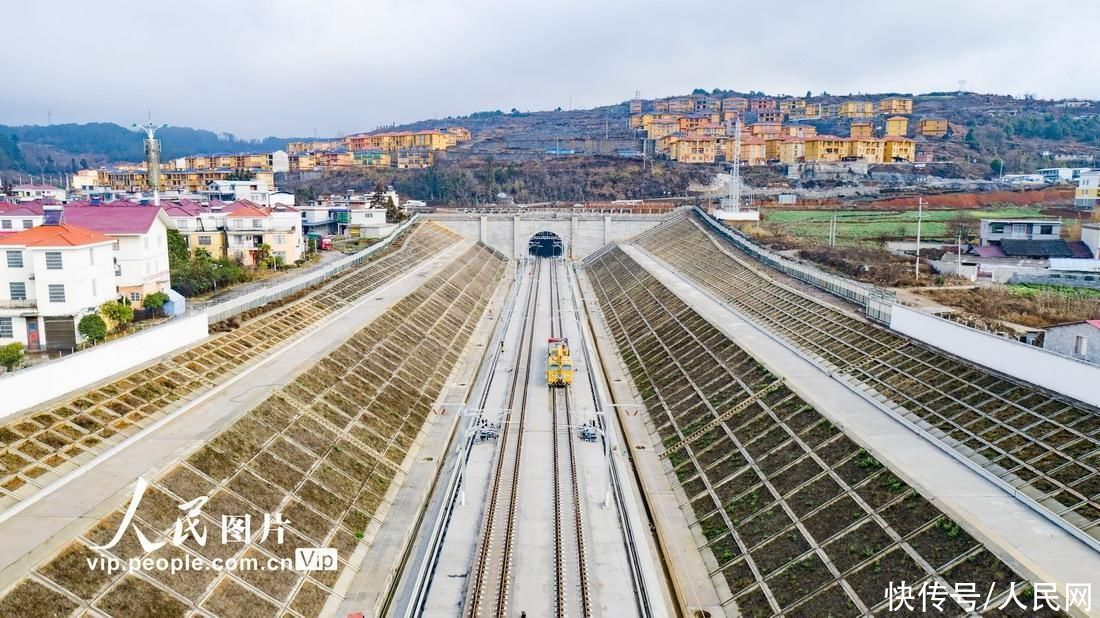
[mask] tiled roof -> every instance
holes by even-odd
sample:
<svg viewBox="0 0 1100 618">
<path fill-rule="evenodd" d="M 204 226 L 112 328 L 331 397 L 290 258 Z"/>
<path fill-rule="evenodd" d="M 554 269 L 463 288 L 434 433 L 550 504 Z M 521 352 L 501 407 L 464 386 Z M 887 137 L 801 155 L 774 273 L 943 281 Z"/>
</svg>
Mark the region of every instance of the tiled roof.
<svg viewBox="0 0 1100 618">
<path fill-rule="evenodd" d="M 43 212 L 42 205 L 37 201 L 31 201 L 19 203 L 0 202 L 0 214 L 11 216 L 42 216 Z"/>
<path fill-rule="evenodd" d="M 120 205 L 116 201 L 106 206 L 66 206 L 63 215 L 63 221 L 72 224 L 107 234 L 142 234 L 149 231 L 162 209 L 154 206 L 146 206 L 142 207 L 135 204 Z"/>
<path fill-rule="evenodd" d="M 102 233 L 65 223 L 58 225 L 43 225 L 5 236 L 0 237 L 0 245 L 35 247 L 59 247 L 87 245 L 113 241 L 112 239 Z"/>
<path fill-rule="evenodd" d="M 1035 240 L 1001 239 L 1000 246 L 1005 255 L 1011 257 L 1072 257 L 1073 253 L 1065 241 L 1059 240 Z"/>
<path fill-rule="evenodd" d="M 238 202 L 234 202 L 234 204 L 239 204 L 238 207 L 232 210 L 228 216 L 233 217 L 266 218 L 269 214 L 266 210 L 254 205 L 248 204 L 240 204 Z"/>
</svg>

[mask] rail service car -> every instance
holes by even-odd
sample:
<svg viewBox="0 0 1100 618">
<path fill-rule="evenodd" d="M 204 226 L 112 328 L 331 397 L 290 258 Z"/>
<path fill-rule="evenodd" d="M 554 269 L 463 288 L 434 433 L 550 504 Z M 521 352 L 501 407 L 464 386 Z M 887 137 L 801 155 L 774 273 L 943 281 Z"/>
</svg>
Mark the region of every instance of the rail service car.
<svg viewBox="0 0 1100 618">
<path fill-rule="evenodd" d="M 548 342 L 547 379 L 548 386 L 559 386 L 563 387 L 572 384 L 573 378 L 573 368 L 567 338 L 549 338 Z"/>
</svg>

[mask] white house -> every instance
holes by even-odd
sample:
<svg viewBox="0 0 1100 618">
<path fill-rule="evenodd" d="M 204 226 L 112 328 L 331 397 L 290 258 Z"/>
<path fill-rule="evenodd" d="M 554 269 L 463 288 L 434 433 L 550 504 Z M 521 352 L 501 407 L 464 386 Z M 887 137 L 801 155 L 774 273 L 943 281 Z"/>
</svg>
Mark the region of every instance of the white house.
<svg viewBox="0 0 1100 618">
<path fill-rule="evenodd" d="M 4 253 L 0 266 L 0 345 L 19 341 L 32 350 L 45 349 L 72 349 L 80 340 L 75 327 L 82 316 L 96 311 L 98 306 L 117 297 L 112 252 L 113 240 L 104 234 L 65 223 L 47 223 L 31 229 L 0 237 L 0 252 Z"/>
<path fill-rule="evenodd" d="M 28 184 L 20 184 L 12 187 L 9 193 L 16 201 L 28 201 L 46 199 L 60 201 L 65 199 L 66 195 L 65 189 L 60 188 L 50 185 Z"/>
<path fill-rule="evenodd" d="M 42 206 L 34 202 L 11 203 L 7 202 L 0 202 L 0 234 L 5 234 L 32 228 L 43 223 L 43 210 Z"/>
<path fill-rule="evenodd" d="M 63 216 L 64 222 L 104 234 L 113 240 L 113 261 L 118 295 L 125 297 L 136 307 L 140 307 L 145 296 L 154 292 L 167 292 L 170 286 L 167 238 L 167 229 L 173 225 L 171 218 L 159 207 L 151 206 L 66 206 Z"/>
</svg>

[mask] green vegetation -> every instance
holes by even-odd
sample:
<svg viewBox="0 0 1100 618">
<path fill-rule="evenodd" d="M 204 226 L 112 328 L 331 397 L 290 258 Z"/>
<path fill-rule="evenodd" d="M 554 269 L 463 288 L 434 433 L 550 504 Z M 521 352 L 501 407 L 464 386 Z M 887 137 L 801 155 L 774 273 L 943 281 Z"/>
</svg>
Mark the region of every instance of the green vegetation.
<svg viewBox="0 0 1100 618">
<path fill-rule="evenodd" d="M 150 310 L 155 314 L 160 314 L 162 311 L 164 306 L 169 300 L 167 294 L 158 291 L 145 296 L 143 300 L 143 308 Z"/>
<path fill-rule="evenodd" d="M 1046 295 L 1055 296 L 1070 300 L 1091 300 L 1089 299 L 1100 300 L 1100 290 L 1088 288 L 1080 288 L 1064 286 L 1031 284 L 1015 284 L 1006 286 L 1013 295 L 1025 298 L 1036 298 Z"/>
<path fill-rule="evenodd" d="M 113 326 L 114 330 L 124 330 L 128 324 L 132 322 L 134 318 L 134 311 L 128 303 L 115 301 L 110 301 L 102 304 L 100 307 L 99 313 L 107 319 Z"/>
<path fill-rule="evenodd" d="M 197 296 L 230 285 L 251 280 L 253 275 L 247 268 L 235 261 L 223 259 L 215 259 L 204 249 L 198 249 L 192 257 L 189 252 L 186 239 L 176 230 L 168 230 L 169 266 L 173 289 L 186 297 Z"/>
<path fill-rule="evenodd" d="M 50 157 L 34 161 L 24 161 L 14 144 L 20 141 L 51 146 L 74 154 L 91 153 L 113 161 L 141 161 L 144 156 L 143 144 L 144 134 L 123 127 L 113 123 L 70 124 L 0 126 L 0 168 L 43 173 L 69 172 L 73 166 L 71 161 L 53 161 Z M 163 144 L 162 158 L 168 159 L 191 154 L 209 154 L 222 152 L 269 151 L 286 148 L 286 143 L 294 138 L 267 137 L 261 140 L 241 140 L 230 134 L 183 127 L 166 127 L 157 132 Z"/>
<path fill-rule="evenodd" d="M 16 342 L 0 347 L 0 366 L 2 366 L 9 372 L 14 371 L 21 363 L 24 356 L 24 347 L 22 343 Z"/>
<path fill-rule="evenodd" d="M 916 233 L 917 211 L 844 210 L 836 212 L 837 224 L 837 245 L 879 244 L 883 239 L 913 239 Z M 953 241 L 960 232 L 965 236 L 977 236 L 979 218 L 1026 218 L 1042 216 L 1038 207 L 972 210 L 925 210 L 922 216 L 921 232 L 923 238 Z M 820 242 L 828 238 L 833 211 L 817 210 L 771 210 L 766 213 L 764 226 L 771 231 Z"/>
<path fill-rule="evenodd" d="M 83 317 L 78 324 L 78 332 L 93 344 L 101 342 L 105 339 L 107 332 L 107 326 L 105 321 L 97 314 L 90 314 Z"/>
</svg>

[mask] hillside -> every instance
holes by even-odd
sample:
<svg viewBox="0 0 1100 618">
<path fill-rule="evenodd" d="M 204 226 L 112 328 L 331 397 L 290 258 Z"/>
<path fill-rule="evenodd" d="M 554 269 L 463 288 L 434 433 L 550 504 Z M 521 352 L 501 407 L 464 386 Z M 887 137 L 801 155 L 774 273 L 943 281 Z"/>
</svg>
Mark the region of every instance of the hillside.
<svg viewBox="0 0 1100 618">
<path fill-rule="evenodd" d="M 15 126 L 0 125 L 0 169 L 40 174 L 47 174 L 72 171 L 73 167 L 92 167 L 110 162 L 139 161 L 143 158 L 143 134 L 112 123 L 89 123 L 84 124 L 29 125 Z M 260 140 L 241 140 L 230 134 L 219 134 L 208 130 L 168 126 L 157 132 L 162 144 L 162 157 L 168 159 L 191 154 L 206 154 L 247 151 L 269 151 L 284 148 L 287 142 L 297 138 L 270 137 Z"/>
</svg>

